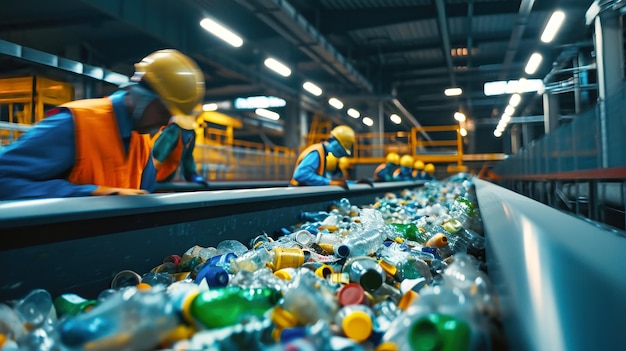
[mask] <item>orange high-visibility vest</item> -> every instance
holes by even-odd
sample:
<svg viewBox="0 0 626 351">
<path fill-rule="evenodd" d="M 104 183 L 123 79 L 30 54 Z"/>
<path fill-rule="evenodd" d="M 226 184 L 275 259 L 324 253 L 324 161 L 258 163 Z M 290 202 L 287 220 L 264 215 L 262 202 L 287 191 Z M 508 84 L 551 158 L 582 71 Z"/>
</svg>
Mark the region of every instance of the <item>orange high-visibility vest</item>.
<svg viewBox="0 0 626 351">
<path fill-rule="evenodd" d="M 298 166 L 307 155 L 312 152 L 317 152 L 320 159 L 320 163 L 316 171 L 317 175 L 324 176 L 326 159 L 324 149 L 322 143 L 318 143 L 311 145 L 301 152 L 296 161 L 294 170 L 294 174 Z M 290 184 L 294 186 L 298 186 L 300 184 L 292 177 Z"/>
<path fill-rule="evenodd" d="M 113 109 L 111 98 L 101 98 L 75 101 L 63 105 L 71 110 L 75 126 L 76 160 L 68 179 L 73 184 L 94 184 L 100 186 L 140 189 L 143 171 L 151 156 L 150 140 L 148 134 L 142 134 L 132 131 L 127 155 L 125 152 L 118 125 Z"/>
<path fill-rule="evenodd" d="M 378 177 L 378 173 L 384 169 L 387 165 L 386 162 L 381 164 L 374 170 L 374 172 L 373 177 L 375 181 L 380 181 L 385 180 Z"/>
</svg>

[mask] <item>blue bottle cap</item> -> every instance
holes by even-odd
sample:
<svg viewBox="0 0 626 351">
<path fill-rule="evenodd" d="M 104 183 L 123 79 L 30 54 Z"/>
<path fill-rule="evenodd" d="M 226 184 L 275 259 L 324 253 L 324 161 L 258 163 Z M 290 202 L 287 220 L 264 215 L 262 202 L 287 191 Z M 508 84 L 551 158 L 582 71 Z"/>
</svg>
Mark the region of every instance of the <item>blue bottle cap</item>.
<svg viewBox="0 0 626 351">
<path fill-rule="evenodd" d="M 227 272 L 223 268 L 216 266 L 205 266 L 197 275 L 195 281 L 198 285 L 204 279 L 206 279 L 207 283 L 210 288 L 224 287 L 227 286 L 229 280 L 229 276 Z"/>
<path fill-rule="evenodd" d="M 437 248 L 431 247 L 422 247 L 422 252 L 424 252 L 431 253 L 436 259 L 440 259 L 440 256 L 438 255 Z"/>
<path fill-rule="evenodd" d="M 336 245 L 334 248 L 334 253 L 339 257 L 344 258 L 349 256 L 350 254 L 350 247 L 344 244 L 339 244 L 341 245 Z"/>
<path fill-rule="evenodd" d="M 210 258 L 205 264 L 205 266 L 222 266 L 230 263 L 230 260 L 238 257 L 233 253 L 230 252 L 222 255 L 217 255 Z"/>
<path fill-rule="evenodd" d="M 288 343 L 294 340 L 302 338 L 306 336 L 306 328 L 304 327 L 296 327 L 292 328 L 289 328 L 283 329 L 280 335 L 280 340 L 282 344 Z"/>
</svg>

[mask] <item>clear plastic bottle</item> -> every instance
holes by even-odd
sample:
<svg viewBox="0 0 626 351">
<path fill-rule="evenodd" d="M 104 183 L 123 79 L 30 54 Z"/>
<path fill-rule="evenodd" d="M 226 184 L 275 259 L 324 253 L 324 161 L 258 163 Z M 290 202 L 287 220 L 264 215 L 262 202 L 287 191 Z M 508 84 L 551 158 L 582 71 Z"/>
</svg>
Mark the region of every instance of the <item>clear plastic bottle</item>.
<svg viewBox="0 0 626 351">
<path fill-rule="evenodd" d="M 258 249 L 249 251 L 241 256 L 231 260 L 230 265 L 230 273 L 236 273 L 241 270 L 246 270 L 252 272 L 264 267 L 269 263 L 272 258 L 269 251 L 263 247 L 259 247 Z"/>
<path fill-rule="evenodd" d="M 364 255 L 372 255 L 383 247 L 383 243 L 386 237 L 383 233 L 383 230 L 379 228 L 372 228 L 361 231 L 351 233 L 342 241 L 342 245 L 349 249 L 349 257 L 361 256 Z"/>
<path fill-rule="evenodd" d="M 246 253 L 249 249 L 242 243 L 236 240 L 223 240 L 216 247 L 218 255 L 222 255 L 228 253 L 233 253 L 239 257 Z"/>
<path fill-rule="evenodd" d="M 283 302 L 281 307 L 293 315 L 301 325 L 313 323 L 321 319 L 331 322 L 339 306 L 335 294 L 335 290 L 323 279 L 318 277 L 315 273 L 308 269 L 299 269 L 297 274 L 293 279 L 291 286 L 284 293 Z"/>
<path fill-rule="evenodd" d="M 325 220 L 330 214 L 329 213 L 325 211 L 309 212 L 304 211 L 299 214 L 299 220 L 303 221 L 312 222 L 321 222 Z"/>
<path fill-rule="evenodd" d="M 351 282 L 358 283 L 367 291 L 375 291 L 381 287 L 386 278 L 386 274 L 384 270 L 373 257 L 366 256 L 357 256 L 347 260 L 343 267 L 342 272 L 347 273 Z"/>
<path fill-rule="evenodd" d="M 174 330 L 180 321 L 167 294 L 162 289 L 138 290 L 134 288 L 127 288 L 119 294 L 114 295 L 89 311 L 63 321 L 59 326 L 60 340 L 67 347 L 73 349 L 105 350 L 114 351 L 149 350 L 153 348 L 169 333 Z"/>
</svg>

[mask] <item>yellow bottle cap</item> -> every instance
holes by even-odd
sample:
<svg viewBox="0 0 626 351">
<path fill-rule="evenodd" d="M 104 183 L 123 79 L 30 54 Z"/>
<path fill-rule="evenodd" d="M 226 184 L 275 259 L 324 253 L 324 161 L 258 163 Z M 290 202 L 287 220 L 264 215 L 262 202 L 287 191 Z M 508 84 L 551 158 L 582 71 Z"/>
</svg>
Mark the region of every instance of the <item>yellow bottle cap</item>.
<svg viewBox="0 0 626 351">
<path fill-rule="evenodd" d="M 149 290 L 151 289 L 151 285 L 142 282 L 138 284 L 137 283 L 136 288 L 139 290 Z"/>
<path fill-rule="evenodd" d="M 405 239 L 404 241 L 404 238 L 400 237 L 397 237 L 393 240 L 396 242 L 401 244 L 404 243 Z"/>
<path fill-rule="evenodd" d="M 187 322 L 191 324 L 195 324 L 195 320 L 190 311 L 191 305 L 195 298 L 200 294 L 200 290 L 193 290 L 195 291 L 191 291 L 187 296 L 186 295 L 183 301 L 181 310 L 183 317 Z"/>
<path fill-rule="evenodd" d="M 331 266 L 326 265 L 322 265 L 315 270 L 315 274 L 319 277 L 324 279 L 330 275 L 334 273 L 334 271 Z"/>
<path fill-rule="evenodd" d="M 383 342 L 376 347 L 375 351 L 398 351 L 399 349 L 397 345 L 395 343 L 391 342 Z"/>
<path fill-rule="evenodd" d="M 416 300 L 419 298 L 419 294 L 413 290 L 409 290 L 401 297 L 398 303 L 398 308 L 399 308 L 404 311 Z"/>
<path fill-rule="evenodd" d="M 278 328 L 274 328 L 276 329 L 272 330 L 272 338 L 276 341 L 280 341 L 281 333 L 282 333 L 282 329 Z"/>
<path fill-rule="evenodd" d="M 342 322 L 342 328 L 346 336 L 354 341 L 361 342 L 367 339 L 370 335 L 372 331 L 373 326 L 372 321 L 369 315 L 362 311 L 354 311 L 345 317 Z"/>
<path fill-rule="evenodd" d="M 160 343 L 161 347 L 166 348 L 170 348 L 171 344 L 177 341 L 190 339 L 196 332 L 195 328 L 185 325 L 178 325 L 175 329 L 170 332 Z"/>
<path fill-rule="evenodd" d="M 278 329 L 290 328 L 294 327 L 298 324 L 295 316 L 288 311 L 279 306 L 275 306 L 273 310 L 271 316 L 272 321 L 280 328 Z"/>
<path fill-rule="evenodd" d="M 388 262 L 383 259 L 382 258 L 379 262 L 379 264 L 383 269 L 386 273 L 393 277 L 397 272 L 397 267 L 394 265 Z"/>
<path fill-rule="evenodd" d="M 4 334 L 0 333 L 0 348 L 2 347 L 7 340 L 7 338 Z"/>
<path fill-rule="evenodd" d="M 281 269 L 276 271 L 275 270 L 274 275 L 277 277 L 283 280 L 288 280 L 289 282 L 292 278 L 288 271 L 284 270 L 285 269 Z"/>
</svg>

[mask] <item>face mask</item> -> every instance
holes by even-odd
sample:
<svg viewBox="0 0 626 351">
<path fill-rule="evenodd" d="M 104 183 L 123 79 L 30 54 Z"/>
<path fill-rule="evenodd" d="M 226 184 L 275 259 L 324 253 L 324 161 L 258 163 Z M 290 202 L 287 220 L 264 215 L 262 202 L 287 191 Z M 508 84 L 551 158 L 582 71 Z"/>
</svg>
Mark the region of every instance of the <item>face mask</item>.
<svg viewBox="0 0 626 351">
<path fill-rule="evenodd" d="M 341 144 L 335 139 L 330 139 L 328 142 L 327 147 L 328 151 L 332 153 L 338 158 L 344 157 L 348 156 L 345 150 Z"/>
</svg>

